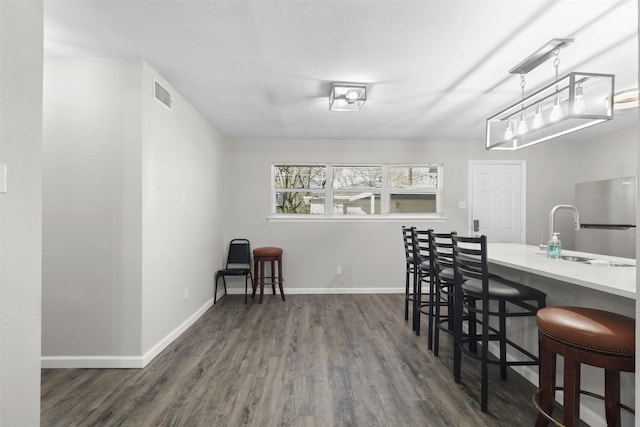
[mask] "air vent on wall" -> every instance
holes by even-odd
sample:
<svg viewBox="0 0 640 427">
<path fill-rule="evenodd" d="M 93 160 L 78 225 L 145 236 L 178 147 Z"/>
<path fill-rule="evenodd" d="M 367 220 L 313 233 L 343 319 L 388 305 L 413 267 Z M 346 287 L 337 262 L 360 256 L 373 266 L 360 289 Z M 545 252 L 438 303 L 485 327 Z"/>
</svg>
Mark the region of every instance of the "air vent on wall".
<svg viewBox="0 0 640 427">
<path fill-rule="evenodd" d="M 155 85 L 154 86 L 154 94 L 155 98 L 171 110 L 171 106 L 172 102 L 171 97 L 171 93 L 165 88 L 157 81 L 154 81 Z"/>
</svg>

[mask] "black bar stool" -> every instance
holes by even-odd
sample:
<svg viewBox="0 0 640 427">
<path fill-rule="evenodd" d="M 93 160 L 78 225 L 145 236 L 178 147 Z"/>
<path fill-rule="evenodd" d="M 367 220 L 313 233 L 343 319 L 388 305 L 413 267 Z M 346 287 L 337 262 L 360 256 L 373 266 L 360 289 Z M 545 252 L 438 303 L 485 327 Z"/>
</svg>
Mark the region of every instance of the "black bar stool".
<svg viewBox="0 0 640 427">
<path fill-rule="evenodd" d="M 417 278 L 414 302 L 414 313 L 418 313 L 414 321 L 414 329 L 417 335 L 420 335 L 421 323 L 421 315 L 424 314 L 428 316 L 428 348 L 432 350 L 433 342 L 434 318 L 435 318 L 436 306 L 435 290 L 432 272 L 431 252 L 429 244 L 429 235 L 433 230 L 421 230 L 411 227 L 412 237 L 414 268 Z M 423 292 L 423 285 L 427 284 L 428 294 Z M 423 298 L 428 295 L 428 299 Z"/>
<path fill-rule="evenodd" d="M 502 380 L 507 380 L 507 366 L 539 365 L 539 357 L 507 338 L 506 319 L 516 317 L 535 316 L 537 311 L 545 306 L 546 294 L 533 288 L 507 280 L 489 273 L 487 259 L 487 245 L 486 236 L 474 237 L 463 237 L 453 234 L 452 237 L 453 247 L 454 272 L 456 280 L 454 302 L 455 306 L 454 321 L 454 377 L 456 382 L 460 382 L 461 356 L 464 353 L 481 361 L 481 411 L 488 412 L 488 364 L 496 364 L 500 366 L 500 375 Z M 507 360 L 506 356 L 507 346 L 519 352 L 526 360 Z M 490 341 L 499 341 L 499 358 L 490 357 L 488 349 Z M 463 334 L 463 316 L 468 319 L 468 334 Z M 490 325 L 489 320 L 491 316 L 497 318 L 497 328 Z M 518 307 L 513 311 L 506 311 L 507 304 Z M 475 351 L 474 344 L 481 344 L 479 354 Z M 497 303 L 497 310 L 490 308 L 490 303 Z"/>
<path fill-rule="evenodd" d="M 453 319 L 454 307 L 454 291 L 455 279 L 453 263 L 453 249 L 452 236 L 456 232 L 448 233 L 437 233 L 432 231 L 429 235 L 430 242 L 429 246 L 431 253 L 430 257 L 431 261 L 432 279 L 434 283 L 434 289 L 436 301 L 435 306 L 435 322 L 433 344 L 433 351 L 435 356 L 439 357 L 439 339 L 441 330 L 453 335 L 454 329 Z M 446 308 L 446 314 L 443 314 L 443 308 Z"/>
<path fill-rule="evenodd" d="M 405 254 L 405 321 L 408 321 L 409 317 L 409 305 L 411 304 L 413 312 L 412 323 L 412 327 L 415 332 L 416 329 L 416 319 L 419 317 L 415 308 L 415 299 L 416 289 L 418 286 L 418 274 L 416 264 L 416 260 L 414 260 L 414 255 L 412 227 L 402 226 L 403 243 Z"/>
</svg>

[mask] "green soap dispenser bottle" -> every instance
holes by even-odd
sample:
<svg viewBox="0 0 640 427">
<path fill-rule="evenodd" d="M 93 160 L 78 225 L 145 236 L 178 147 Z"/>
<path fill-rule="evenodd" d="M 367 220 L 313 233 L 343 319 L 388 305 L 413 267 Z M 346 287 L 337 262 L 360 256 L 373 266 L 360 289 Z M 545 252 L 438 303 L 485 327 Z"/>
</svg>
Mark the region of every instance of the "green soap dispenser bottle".
<svg viewBox="0 0 640 427">
<path fill-rule="evenodd" d="M 548 250 L 547 254 L 549 258 L 556 259 L 562 258 L 561 257 L 561 242 L 558 237 L 559 233 L 555 232 L 554 231 L 552 239 L 548 242 Z"/>
</svg>

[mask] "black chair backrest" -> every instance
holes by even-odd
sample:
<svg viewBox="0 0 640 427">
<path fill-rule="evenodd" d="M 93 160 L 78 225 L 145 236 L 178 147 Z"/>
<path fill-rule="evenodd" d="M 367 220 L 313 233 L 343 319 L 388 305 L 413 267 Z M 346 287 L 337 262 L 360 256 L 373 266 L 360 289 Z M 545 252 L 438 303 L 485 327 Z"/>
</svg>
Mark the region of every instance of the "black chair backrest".
<svg viewBox="0 0 640 427">
<path fill-rule="evenodd" d="M 485 235 L 478 237 L 463 237 L 455 235 L 452 236 L 453 248 L 454 270 L 457 278 L 462 280 L 473 279 L 478 279 L 483 281 L 483 288 L 485 288 L 488 281 L 487 244 Z"/>
<path fill-rule="evenodd" d="M 421 263 L 429 260 L 431 255 L 429 238 L 429 234 L 434 230 L 429 229 L 427 230 L 419 230 L 412 226 L 412 237 L 413 255 L 416 262 Z"/>
<path fill-rule="evenodd" d="M 456 235 L 456 231 L 448 233 L 439 233 L 433 232 L 429 235 L 432 254 L 434 272 L 437 276 L 442 270 L 449 268 L 454 269 L 453 260 L 453 245 L 452 236 Z"/>
<path fill-rule="evenodd" d="M 233 264 L 251 264 L 251 259 L 250 244 L 249 240 L 245 239 L 234 239 L 230 242 L 228 255 L 227 260 L 227 268 Z"/>
<path fill-rule="evenodd" d="M 414 264 L 414 260 L 413 255 L 414 251 L 413 244 L 413 240 L 412 229 L 415 227 L 410 227 L 402 226 L 403 242 L 405 251 L 406 263 L 409 264 Z"/>
</svg>

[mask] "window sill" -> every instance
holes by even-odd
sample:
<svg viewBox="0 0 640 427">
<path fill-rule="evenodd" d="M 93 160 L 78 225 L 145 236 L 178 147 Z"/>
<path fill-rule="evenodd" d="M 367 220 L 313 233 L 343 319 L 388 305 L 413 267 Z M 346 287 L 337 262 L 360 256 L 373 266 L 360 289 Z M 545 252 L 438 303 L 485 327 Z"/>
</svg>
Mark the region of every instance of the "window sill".
<svg viewBox="0 0 640 427">
<path fill-rule="evenodd" d="M 372 215 L 368 216 L 362 215 L 310 215 L 272 215 L 267 217 L 267 222 L 390 222 L 405 223 L 409 221 L 417 221 L 440 222 L 446 221 L 447 217 L 443 215 L 412 215 L 408 214 L 402 215 Z"/>
</svg>

